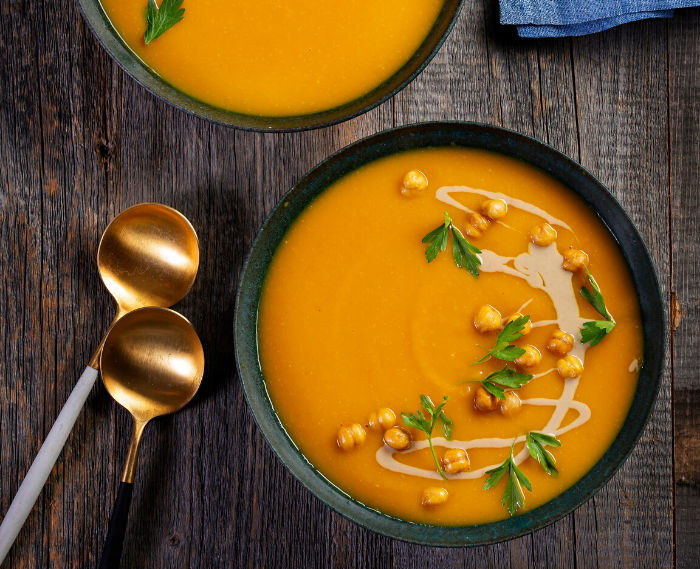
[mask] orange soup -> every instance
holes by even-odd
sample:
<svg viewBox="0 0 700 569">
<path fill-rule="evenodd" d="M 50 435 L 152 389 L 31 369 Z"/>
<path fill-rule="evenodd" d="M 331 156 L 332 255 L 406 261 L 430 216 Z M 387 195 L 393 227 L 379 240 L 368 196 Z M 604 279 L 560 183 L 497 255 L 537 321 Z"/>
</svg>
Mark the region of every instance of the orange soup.
<svg viewBox="0 0 700 569">
<path fill-rule="evenodd" d="M 352 101 L 374 89 L 388 79 L 406 63 L 428 35 L 442 8 L 444 0 L 349 0 L 340 3 L 315 0 L 261 0 L 254 2 L 235 0 L 185 0 L 181 7 L 185 9 L 184 18 L 148 45 L 144 43 L 146 0 L 101 0 L 108 17 L 128 46 L 151 68 L 167 82 L 188 95 L 211 105 L 244 114 L 263 116 L 297 116 L 327 110 Z"/>
<path fill-rule="evenodd" d="M 283 239 L 269 267 L 259 304 L 258 337 L 261 370 L 272 402 L 285 429 L 306 458 L 334 484 L 359 502 L 396 518 L 434 525 L 473 525 L 507 519 L 511 514 L 502 499 L 513 463 L 522 474 L 523 508 L 510 503 L 514 516 L 548 502 L 574 484 L 599 460 L 620 430 L 634 397 L 643 350 L 638 298 L 627 265 L 611 233 L 581 198 L 549 175 L 525 163 L 494 153 L 473 149 L 435 148 L 406 152 L 370 163 L 330 186 L 303 211 Z M 432 430 L 433 456 L 425 433 L 401 418 L 421 408 L 420 395 L 427 395 L 435 405 L 450 397 L 442 410 L 452 425 L 449 441 L 440 417 Z M 478 247 L 478 277 L 455 264 L 453 241 Z M 533 447 L 551 453 L 559 473 L 548 471 L 531 455 L 525 442 L 527 433 L 535 433 Z M 423 236 L 446 231 L 446 248 L 428 264 Z M 582 287 L 594 292 L 586 267 L 599 287 L 605 307 L 580 293 Z M 504 477 L 484 490 L 490 471 L 504 465 Z M 562 446 L 537 444 L 538 433 Z M 581 338 L 584 330 L 596 332 L 595 340 Z M 495 348 L 497 357 L 478 363 Z M 509 317 L 521 313 L 510 326 Z"/>
</svg>

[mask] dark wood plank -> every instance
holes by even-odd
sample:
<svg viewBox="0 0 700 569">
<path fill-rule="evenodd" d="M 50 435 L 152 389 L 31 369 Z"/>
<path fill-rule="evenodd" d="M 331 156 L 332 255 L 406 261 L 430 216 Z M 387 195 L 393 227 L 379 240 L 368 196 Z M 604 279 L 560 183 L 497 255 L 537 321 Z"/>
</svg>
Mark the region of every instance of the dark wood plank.
<svg viewBox="0 0 700 569">
<path fill-rule="evenodd" d="M 602 33 L 576 39 L 572 42 L 580 151 L 580 162 L 600 179 L 618 199 L 637 225 L 654 259 L 664 294 L 669 295 L 669 207 L 666 54 L 666 22 L 656 20 L 632 24 Z M 575 513 L 577 545 L 577 565 L 584 567 L 671 567 L 673 562 L 672 483 L 671 372 L 668 366 L 654 413 L 637 447 L 623 467 L 595 498 Z"/>
<path fill-rule="evenodd" d="M 4 356 L 0 365 L 3 381 L 0 390 L 2 432 L 0 458 L 4 512 L 44 437 L 47 421 L 42 411 L 53 404 L 55 389 L 56 350 L 50 350 L 50 340 L 43 335 L 49 327 L 57 328 L 56 264 L 45 256 L 46 250 L 57 246 L 55 224 L 45 204 L 56 196 L 57 188 L 45 175 L 43 127 L 52 121 L 41 97 L 42 66 L 41 60 L 45 38 L 42 27 L 31 22 L 41 23 L 41 5 L 21 3 L 3 4 L 1 13 L 2 31 L 0 38 L 3 73 L 1 83 L 2 108 L 12 112 L 2 112 L 0 132 L 2 137 L 2 192 L 3 230 L 2 265 L 4 306 L 2 311 Z M 41 537 L 44 533 L 47 502 L 41 498 L 18 540 L 18 549 L 24 548 L 25 554 L 10 553 L 10 563 L 19 567 L 27 567 L 34 563 L 46 565 L 49 552 Z"/>
<path fill-rule="evenodd" d="M 700 174 L 700 103 L 697 96 L 700 91 L 700 50 L 697 40 L 700 29 L 700 10 L 683 10 L 669 25 L 670 130 L 671 158 L 672 267 L 672 288 L 679 312 L 673 337 L 672 350 L 674 378 L 674 418 L 676 559 L 678 568 L 688 569 L 697 567 L 700 556 L 700 416 L 697 411 L 700 404 L 700 385 L 697 374 L 697 358 L 700 348 L 700 309 L 698 289 L 700 274 L 700 256 L 698 236 L 700 229 L 700 199 L 698 191 L 698 181 Z"/>
</svg>

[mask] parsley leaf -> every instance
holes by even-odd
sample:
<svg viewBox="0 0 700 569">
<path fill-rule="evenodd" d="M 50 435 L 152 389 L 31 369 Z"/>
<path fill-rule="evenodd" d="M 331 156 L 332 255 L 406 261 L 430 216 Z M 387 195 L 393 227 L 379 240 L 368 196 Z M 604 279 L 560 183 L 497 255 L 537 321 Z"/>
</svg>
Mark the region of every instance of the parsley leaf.
<svg viewBox="0 0 700 569">
<path fill-rule="evenodd" d="M 531 432 L 526 435 L 526 442 L 530 455 L 538 461 L 547 474 L 554 477 L 558 477 L 558 471 L 556 467 L 556 461 L 553 456 L 544 446 L 558 447 L 562 445 L 554 436 L 541 433 Z"/>
<path fill-rule="evenodd" d="M 615 322 L 607 310 L 600 288 L 586 266 L 585 268 L 592 291 L 584 286 L 580 290 L 580 294 L 592 305 L 595 310 L 603 316 L 606 320 L 602 321 L 593 321 L 585 322 L 581 331 L 581 343 L 590 342 L 591 347 L 595 346 L 603 340 L 607 334 L 609 334 L 615 326 Z"/>
<path fill-rule="evenodd" d="M 593 347 L 602 341 L 608 333 L 610 333 L 615 326 L 615 322 L 611 321 L 590 321 L 584 323 L 581 332 L 581 342 L 585 343 L 590 341 L 590 346 Z"/>
<path fill-rule="evenodd" d="M 513 361 L 525 353 L 525 349 L 509 344 L 523 336 L 522 332 L 530 318 L 530 315 L 525 315 L 508 322 L 498 336 L 495 346 L 482 358 L 473 364 L 474 365 L 487 361 L 492 357 L 506 361 Z"/>
<path fill-rule="evenodd" d="M 503 476 L 508 472 L 510 464 L 510 458 L 501 465 L 486 472 L 492 475 L 486 480 L 482 490 L 486 490 L 496 486 Z"/>
<path fill-rule="evenodd" d="M 431 399 L 425 395 L 420 395 L 421 403 L 431 420 L 427 419 L 419 409 L 416 414 L 401 413 L 406 426 L 417 429 L 426 434 L 437 469 L 442 478 L 446 479 L 436 455 L 434 449 L 432 442 L 432 432 L 438 420 L 442 422 L 446 440 L 451 440 L 452 431 L 454 424 L 444 413 L 443 408 L 449 400 L 449 396 L 444 396 L 444 401 L 435 407 Z"/>
<path fill-rule="evenodd" d="M 510 455 L 502 465 L 488 471 L 487 474 L 491 474 L 482 488 L 485 490 L 492 488 L 497 485 L 502 478 L 507 475 L 506 485 L 502 499 L 502 504 L 507 507 L 512 517 L 516 513 L 518 508 L 524 508 L 524 494 L 522 488 L 523 485 L 528 491 L 532 492 L 532 487 L 530 482 L 524 474 L 515 464 L 513 457 L 513 451 L 514 441 L 510 449 Z"/>
<path fill-rule="evenodd" d="M 532 380 L 534 376 L 519 373 L 514 369 L 510 368 L 506 365 L 503 369 L 492 373 L 483 380 L 474 380 L 461 383 L 481 383 L 484 388 L 490 393 L 500 399 L 505 400 L 505 392 L 504 387 L 512 389 L 518 389 Z"/>
<path fill-rule="evenodd" d="M 147 15 L 147 29 L 144 36 L 145 43 L 148 44 L 152 41 L 157 38 L 177 23 L 182 20 L 185 9 L 180 8 L 184 0 L 162 0 L 160 8 L 156 4 L 155 0 L 148 0 Z"/>
<path fill-rule="evenodd" d="M 449 233 L 449 229 L 452 223 L 451 219 L 448 214 L 444 211 L 444 224 L 442 224 L 432 231 L 427 234 L 422 240 L 422 243 L 429 243 L 426 249 L 426 258 L 428 263 L 434 260 L 438 254 L 446 249 Z"/>
<path fill-rule="evenodd" d="M 481 265 L 481 261 L 477 255 L 482 251 L 470 244 L 458 229 L 454 225 L 449 215 L 444 211 L 444 223 L 439 226 L 430 232 L 422 239 L 422 243 L 428 243 L 425 254 L 428 263 L 434 260 L 438 254 L 446 249 L 450 230 L 452 228 L 453 242 L 453 256 L 455 263 L 460 269 L 464 268 L 473 275 L 478 277 L 479 273 L 478 266 Z"/>
<path fill-rule="evenodd" d="M 609 314 L 605 305 L 605 303 L 599 287 L 597 283 L 591 274 L 587 267 L 585 267 L 589 282 L 593 290 L 591 291 L 584 286 L 580 289 L 580 293 L 593 307 L 599 313 L 608 321 L 613 321 Z"/>
<path fill-rule="evenodd" d="M 453 242 L 453 256 L 456 264 L 460 269 L 464 267 L 467 271 L 476 276 L 480 275 L 479 274 L 478 266 L 481 265 L 481 260 L 475 255 L 481 253 L 481 250 L 470 244 L 458 229 L 452 226 Z"/>
</svg>

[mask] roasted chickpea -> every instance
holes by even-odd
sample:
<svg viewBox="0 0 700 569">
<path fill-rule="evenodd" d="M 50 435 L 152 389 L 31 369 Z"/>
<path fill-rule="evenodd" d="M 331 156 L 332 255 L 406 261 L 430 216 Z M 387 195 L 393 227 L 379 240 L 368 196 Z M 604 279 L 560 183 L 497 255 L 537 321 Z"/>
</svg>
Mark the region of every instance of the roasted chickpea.
<svg viewBox="0 0 700 569">
<path fill-rule="evenodd" d="M 478 310 L 474 318 L 474 325 L 478 331 L 483 333 L 490 332 L 497 330 L 501 327 L 502 318 L 500 312 L 491 306 L 489 305 L 482 305 Z"/>
<path fill-rule="evenodd" d="M 580 360 L 576 356 L 568 355 L 557 361 L 557 369 L 560 375 L 564 378 L 572 378 L 579 377 L 583 372 L 583 366 Z"/>
<path fill-rule="evenodd" d="M 521 407 L 521 401 L 518 395 L 513 391 L 505 391 L 505 400 L 500 400 L 499 405 L 499 409 L 502 415 L 507 417 L 511 417 L 515 415 L 520 411 Z"/>
<path fill-rule="evenodd" d="M 446 502 L 448 498 L 448 493 L 446 489 L 439 487 L 428 487 L 423 491 L 422 502 L 422 506 L 436 506 L 442 504 Z"/>
<path fill-rule="evenodd" d="M 550 245 L 557 240 L 557 232 L 549 223 L 544 223 L 532 227 L 530 231 L 530 240 L 537 245 L 544 247 Z"/>
<path fill-rule="evenodd" d="M 382 408 L 377 411 L 373 411 L 369 416 L 368 425 L 369 428 L 375 431 L 386 430 L 392 427 L 396 424 L 396 415 L 390 408 Z"/>
<path fill-rule="evenodd" d="M 339 429 L 337 435 L 338 446 L 347 452 L 361 446 L 365 442 L 366 432 L 359 423 L 344 423 Z"/>
<path fill-rule="evenodd" d="M 532 329 L 532 324 L 530 320 L 528 320 L 521 332 L 523 336 L 524 336 L 530 333 Z M 523 314 L 518 312 L 519 313 L 515 313 L 509 317 L 507 322 L 509 323 L 514 320 L 523 316 Z"/>
<path fill-rule="evenodd" d="M 390 447 L 396 450 L 406 450 L 410 448 L 412 444 L 412 437 L 409 431 L 408 431 L 402 427 L 396 426 L 387 430 L 384 435 L 384 442 Z"/>
<path fill-rule="evenodd" d="M 470 463 L 467 453 L 464 449 L 455 448 L 446 450 L 443 456 L 442 462 L 444 471 L 449 474 L 455 474 L 469 469 Z"/>
<path fill-rule="evenodd" d="M 478 213 L 472 213 L 467 217 L 467 222 L 464 229 L 466 234 L 472 237 L 479 237 L 489 228 L 490 224 L 489 219 Z"/>
<path fill-rule="evenodd" d="M 477 410 L 484 412 L 488 412 L 496 410 L 498 407 L 498 399 L 481 386 L 479 386 L 476 391 L 474 402 L 474 405 Z"/>
<path fill-rule="evenodd" d="M 514 360 L 516 364 L 525 367 L 533 367 L 539 364 L 541 360 L 541 354 L 539 350 L 535 347 L 531 345 L 522 346 L 525 351 L 526 352 L 519 357 Z"/>
<path fill-rule="evenodd" d="M 575 249 L 569 249 L 564 253 L 562 267 L 566 270 L 572 272 L 576 272 L 585 267 L 589 261 L 589 257 L 584 251 Z"/>
<path fill-rule="evenodd" d="M 561 330 L 555 330 L 552 335 L 546 347 L 552 352 L 562 356 L 568 353 L 573 349 L 574 343 L 574 337 L 571 335 Z"/>
<path fill-rule="evenodd" d="M 483 215 L 493 220 L 499 219 L 505 216 L 507 212 L 507 205 L 505 201 L 500 199 L 493 200 L 487 200 L 483 202 L 481 206 Z"/>
<path fill-rule="evenodd" d="M 428 180 L 424 173 L 416 169 L 406 173 L 403 179 L 401 191 L 403 195 L 414 195 L 426 189 L 428 185 Z"/>
</svg>

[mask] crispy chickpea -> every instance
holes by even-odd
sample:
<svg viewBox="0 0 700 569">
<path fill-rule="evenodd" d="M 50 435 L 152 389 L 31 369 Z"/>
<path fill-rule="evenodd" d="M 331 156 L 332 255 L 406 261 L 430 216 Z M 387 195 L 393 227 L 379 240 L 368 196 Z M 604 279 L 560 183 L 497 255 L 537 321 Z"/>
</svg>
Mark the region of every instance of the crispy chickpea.
<svg viewBox="0 0 700 569">
<path fill-rule="evenodd" d="M 478 331 L 483 333 L 490 332 L 497 330 L 501 327 L 502 318 L 500 312 L 491 306 L 489 305 L 482 305 L 479 309 L 474 317 L 474 325 Z"/>
<path fill-rule="evenodd" d="M 338 445 L 345 451 L 349 451 L 361 446 L 364 442 L 367 434 L 360 424 L 356 423 L 345 423 L 339 428 L 337 436 Z"/>
<path fill-rule="evenodd" d="M 440 505 L 446 502 L 448 498 L 448 493 L 446 489 L 439 487 L 428 487 L 423 491 L 422 502 L 422 506 L 435 506 Z"/>
<path fill-rule="evenodd" d="M 589 261 L 588 255 L 584 251 L 575 249 L 569 249 L 564 254 L 564 259 L 561 267 L 566 270 L 574 273 L 585 267 Z"/>
<path fill-rule="evenodd" d="M 479 237 L 489 228 L 490 224 L 489 219 L 478 213 L 472 213 L 467 217 L 467 222 L 464 229 L 466 234 L 472 237 Z"/>
<path fill-rule="evenodd" d="M 564 378 L 572 378 L 579 377 L 583 372 L 583 366 L 580 360 L 576 356 L 568 355 L 557 361 L 557 369 L 560 375 Z"/>
<path fill-rule="evenodd" d="M 455 474 L 469 469 L 470 463 L 467 453 L 464 449 L 455 448 L 446 450 L 443 456 L 442 462 L 444 471 L 449 474 Z"/>
<path fill-rule="evenodd" d="M 426 189 L 428 185 L 428 178 L 419 170 L 415 169 L 406 173 L 402 181 L 401 193 L 405 195 L 414 195 Z"/>
<path fill-rule="evenodd" d="M 402 427 L 396 426 L 387 430 L 384 435 L 384 442 L 390 447 L 396 450 L 406 450 L 410 448 L 412 444 L 412 437 L 409 431 L 408 431 Z"/>
<path fill-rule="evenodd" d="M 562 356 L 568 353 L 573 349 L 574 341 L 574 337 L 571 335 L 561 330 L 555 330 L 552 335 L 546 347 L 552 352 Z"/>
<path fill-rule="evenodd" d="M 525 351 L 526 352 L 519 357 L 515 359 L 515 363 L 523 367 L 532 367 L 536 366 L 540 363 L 541 359 L 541 354 L 539 350 L 535 347 L 531 345 L 522 346 Z"/>
<path fill-rule="evenodd" d="M 511 417 L 515 415 L 520 411 L 521 407 L 521 401 L 518 395 L 513 391 L 505 391 L 505 400 L 500 400 L 499 405 L 499 410 L 501 414 L 507 417 Z"/>
<path fill-rule="evenodd" d="M 487 200 L 482 203 L 481 207 L 483 215 L 493 220 L 499 219 L 505 216 L 507 212 L 507 205 L 505 201 L 500 199 L 493 200 Z"/>
<path fill-rule="evenodd" d="M 524 336 L 530 333 L 532 329 L 532 324 L 530 320 L 528 320 L 521 332 L 523 336 Z M 507 322 L 509 323 L 514 320 L 523 316 L 523 314 L 518 312 L 516 313 L 515 313 L 509 317 Z"/>
<path fill-rule="evenodd" d="M 530 239 L 535 244 L 543 247 L 551 245 L 557 239 L 557 232 L 549 223 L 544 223 L 532 227 L 530 230 Z"/>
<path fill-rule="evenodd" d="M 368 425 L 369 428 L 375 431 L 386 430 L 392 427 L 396 424 L 396 415 L 390 408 L 382 408 L 377 411 L 373 411 L 369 416 Z"/>
<path fill-rule="evenodd" d="M 488 412 L 496 410 L 498 406 L 498 401 L 496 397 L 481 386 L 479 386 L 476 391 L 474 402 L 474 405 L 477 410 L 484 412 Z"/>
</svg>

